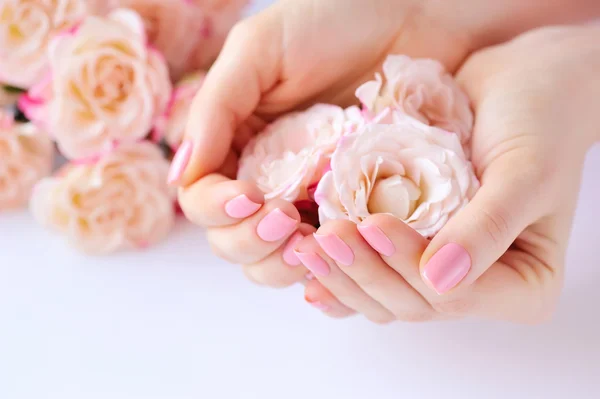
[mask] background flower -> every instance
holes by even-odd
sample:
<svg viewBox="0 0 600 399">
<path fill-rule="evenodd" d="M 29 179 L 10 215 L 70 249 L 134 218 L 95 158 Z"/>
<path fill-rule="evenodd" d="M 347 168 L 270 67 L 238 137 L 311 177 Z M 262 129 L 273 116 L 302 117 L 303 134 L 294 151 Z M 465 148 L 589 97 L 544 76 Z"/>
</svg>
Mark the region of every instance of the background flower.
<svg viewBox="0 0 600 399">
<path fill-rule="evenodd" d="M 47 49 L 49 42 L 61 31 L 72 26 L 77 23 L 90 13 L 99 11 L 103 8 L 101 0 L 55 0 L 51 1 L 27 0 L 1 0 L 0 5 L 0 82 L 22 88 L 28 88 L 43 76 L 48 66 Z"/>
<path fill-rule="evenodd" d="M 424 123 L 458 134 L 463 145 L 469 142 L 472 133 L 474 118 L 468 98 L 452 77 L 438 61 L 427 59 L 415 59 L 402 55 L 389 55 L 383 65 L 383 72 L 385 80 L 377 73 L 376 80 L 367 82 L 357 89 L 356 95 L 370 113 L 374 116 L 388 109 L 392 110 L 386 122 L 390 123 L 406 114 Z"/>
<path fill-rule="evenodd" d="M 30 123 L 24 124 L 14 122 L 12 115 L 0 110 L 0 210 L 16 208 L 24 205 L 28 202 L 33 186 L 41 179 L 51 173 L 53 162 L 54 149 L 51 141 L 48 136 Z"/>
<path fill-rule="evenodd" d="M 172 97 L 166 110 L 157 120 L 154 129 L 155 139 L 164 139 L 167 144 L 174 150 L 180 145 L 184 135 L 186 125 L 193 99 L 203 84 L 206 73 L 201 71 L 187 76 L 178 83 L 172 93 Z"/>
<path fill-rule="evenodd" d="M 86 252 L 94 254 L 109 253 L 120 249 L 141 248 L 154 244 L 165 238 L 174 223 L 174 190 L 166 184 L 168 164 L 158 147 L 149 142 L 141 142 L 122 146 L 93 163 L 69 164 L 54 177 L 42 180 L 36 188 L 31 204 L 32 213 L 37 220 L 44 225 L 54 228 L 67 235 L 74 245 Z"/>
<path fill-rule="evenodd" d="M 348 219 L 358 223 L 372 214 L 383 213 L 392 214 L 405 222 L 425 237 L 432 237 L 473 197 L 479 185 L 471 164 L 466 158 L 457 136 L 405 116 L 397 120 L 395 125 L 367 125 L 358 132 L 344 137 L 331 159 L 331 170 L 320 181 L 315 194 L 315 199 L 318 204 L 321 224 L 333 219 Z"/>
<path fill-rule="evenodd" d="M 149 132 L 155 120 L 166 108 L 171 91 L 167 68 L 162 57 L 147 45 L 142 21 L 134 11 L 121 9 L 114 11 L 107 17 L 87 17 L 77 29 L 66 33 L 54 40 L 50 49 L 50 61 L 52 73 L 35 86 L 20 103 L 26 115 L 49 130 L 56 140 L 63 155 L 70 159 L 91 157 L 110 150 L 116 143 L 134 141 L 144 138 Z"/>
<path fill-rule="evenodd" d="M 318 104 L 305 111 L 288 114 L 275 121 L 249 143 L 244 150 L 239 162 L 238 179 L 254 181 L 265 194 L 265 199 L 280 198 L 290 201 L 301 200 L 309 198 L 308 188 L 319 180 L 328 165 L 329 157 L 342 136 L 355 130 L 363 121 L 360 110 L 354 106 L 346 110 L 332 105 Z"/>
</svg>

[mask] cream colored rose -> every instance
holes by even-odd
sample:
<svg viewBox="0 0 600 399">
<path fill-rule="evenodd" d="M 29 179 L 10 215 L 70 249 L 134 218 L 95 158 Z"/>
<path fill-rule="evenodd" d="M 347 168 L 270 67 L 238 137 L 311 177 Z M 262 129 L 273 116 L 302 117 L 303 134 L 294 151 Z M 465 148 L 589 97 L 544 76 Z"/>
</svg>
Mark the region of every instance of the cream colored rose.
<svg viewBox="0 0 600 399">
<path fill-rule="evenodd" d="M 172 77 L 176 79 L 186 72 L 188 60 L 202 37 L 200 31 L 204 15 L 203 10 L 188 0 L 112 0 L 118 7 L 129 8 L 139 13 L 143 20 L 149 42 L 163 54 L 169 66 Z"/>
<path fill-rule="evenodd" d="M 427 124 L 458 134 L 462 143 L 465 147 L 470 141 L 473 127 L 474 118 L 468 98 L 452 77 L 438 61 L 427 59 L 414 59 L 401 55 L 390 55 L 384 63 L 383 68 L 384 79 L 378 74 L 376 80 L 365 83 L 356 91 L 356 95 L 367 109 L 375 116 L 387 109 L 391 109 L 387 122 L 392 123 L 399 115 L 406 114 Z"/>
<path fill-rule="evenodd" d="M 187 0 L 200 8 L 202 13 L 202 17 L 198 32 L 199 38 L 189 58 L 189 62 L 187 66 L 187 71 L 192 71 L 200 69 L 207 69 L 216 58 L 221 50 L 229 32 L 236 23 L 242 18 L 245 8 L 248 4 L 250 0 Z"/>
<path fill-rule="evenodd" d="M 49 175 L 52 169 L 54 153 L 54 147 L 48 136 L 30 123 L 24 124 L 15 123 L 11 115 L 0 110 L 0 211 L 20 207 L 27 204 L 33 187 L 39 180 Z"/>
<path fill-rule="evenodd" d="M 143 24 L 139 16 L 132 11 L 122 9 L 112 12 L 107 18 L 87 17 L 76 30 L 62 35 L 53 41 L 49 54 L 52 73 L 31 91 L 22 103 L 24 112 L 51 132 L 63 154 L 70 159 L 87 158 L 108 151 L 116 144 L 136 141 L 143 138 L 149 133 L 156 118 L 164 112 L 172 91 L 166 65 L 160 54 L 147 45 Z"/>
<path fill-rule="evenodd" d="M 102 7 L 100 0 L 0 0 L 0 82 L 22 88 L 28 88 L 43 76 L 48 66 L 47 53 L 47 48 L 51 40 L 61 31 L 74 25 L 90 13 L 99 11 Z"/>
<path fill-rule="evenodd" d="M 201 71 L 186 77 L 179 82 L 173 91 L 172 97 L 164 114 L 159 117 L 154 128 L 155 139 L 164 139 L 172 149 L 176 149 L 180 144 L 183 138 L 192 102 L 195 96 L 203 84 L 206 73 Z"/>
<path fill-rule="evenodd" d="M 31 209 L 34 216 L 41 224 L 56 229 L 66 235 L 77 248 L 92 254 L 102 254 L 130 248 L 144 248 L 165 239 L 173 224 L 175 215 L 174 207 L 175 193 L 166 183 L 169 164 L 159 149 L 151 142 L 141 142 L 121 146 L 94 163 L 74 164 L 67 165 L 57 176 L 43 180 L 37 186 L 31 202 Z"/>
<path fill-rule="evenodd" d="M 255 182 L 264 193 L 266 199 L 281 198 L 290 201 L 308 199 L 308 188 L 319 180 L 328 167 L 329 157 L 342 136 L 355 130 L 364 123 L 360 110 L 355 107 L 344 109 L 331 105 L 318 104 L 303 112 L 292 113 L 282 117 L 269 126 L 246 146 L 239 162 L 238 179 Z"/>
<path fill-rule="evenodd" d="M 321 224 L 334 219 L 347 219 L 359 223 L 371 214 L 384 213 L 393 215 L 402 220 L 425 237 L 432 237 L 444 226 L 447 221 L 468 203 L 480 185 L 474 173 L 471 163 L 467 160 L 456 135 L 424 124 L 406 116 L 398 119 L 394 125 L 367 125 L 356 133 L 343 138 L 331 159 L 331 170 L 321 180 L 315 193 L 315 200 L 318 204 Z"/>
</svg>

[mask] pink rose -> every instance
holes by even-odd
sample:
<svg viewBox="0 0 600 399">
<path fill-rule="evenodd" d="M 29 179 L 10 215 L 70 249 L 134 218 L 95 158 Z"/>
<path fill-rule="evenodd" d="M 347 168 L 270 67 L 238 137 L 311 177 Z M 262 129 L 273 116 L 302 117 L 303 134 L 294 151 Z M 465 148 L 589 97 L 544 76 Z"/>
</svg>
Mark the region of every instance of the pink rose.
<svg viewBox="0 0 600 399">
<path fill-rule="evenodd" d="M 36 188 L 31 203 L 31 209 L 34 216 L 41 224 L 56 229 L 67 236 L 77 248 L 92 254 L 102 254 L 130 248 L 144 248 L 164 239 L 173 225 L 175 215 L 174 204 L 175 193 L 166 183 L 169 164 L 159 149 L 152 143 L 146 141 L 122 146 L 93 163 L 69 164 L 56 176 L 42 180 Z"/>
<path fill-rule="evenodd" d="M 364 122 L 361 113 L 357 107 L 352 107 L 345 110 L 333 105 L 318 104 L 303 112 L 292 113 L 282 117 L 269 126 L 246 146 L 239 161 L 238 179 L 254 181 L 265 194 L 265 199 L 281 198 L 292 202 L 309 198 L 308 190 L 311 185 L 317 183 L 327 168 L 330 156 L 342 136 L 355 130 Z"/>
<path fill-rule="evenodd" d="M 380 75 L 376 74 L 376 80 L 367 82 L 357 89 L 356 95 L 367 109 L 374 115 L 378 114 L 389 108 L 393 111 L 386 122 L 391 123 L 401 114 L 406 114 L 427 124 L 458 134 L 463 145 L 468 143 L 472 133 L 474 118 L 468 98 L 452 77 L 438 61 L 427 59 L 414 59 L 401 55 L 389 55 L 383 65 L 384 81 Z"/>
<path fill-rule="evenodd" d="M 162 53 L 168 64 L 172 76 L 176 79 L 182 75 L 187 67 L 188 60 L 202 37 L 200 33 L 201 25 L 204 18 L 204 14 L 201 9 L 188 0 L 112 0 L 117 7 L 129 8 L 139 13 L 143 20 L 149 42 Z"/>
<path fill-rule="evenodd" d="M 108 151 L 117 143 L 137 141 L 144 138 L 149 132 L 156 118 L 165 110 L 171 91 L 171 87 L 166 65 L 160 54 L 147 45 L 142 20 L 133 10 L 115 10 L 107 18 L 87 17 L 77 29 L 64 33 L 52 42 L 49 56 L 52 73 L 38 84 L 21 101 L 22 109 L 28 117 L 46 127 L 56 140 L 63 155 L 70 159 L 86 158 Z"/>
<path fill-rule="evenodd" d="M 53 165 L 54 147 L 48 136 L 29 123 L 25 124 L 15 123 L 12 115 L 0 110 L 0 210 L 12 209 L 25 205 L 28 201 L 34 185 L 41 179 L 49 175 Z"/>
<path fill-rule="evenodd" d="M 0 8 L 0 82 L 22 88 L 28 88 L 44 75 L 48 65 L 47 50 L 49 42 L 61 31 L 74 25 L 90 13 L 100 11 L 101 0 L 65 0 L 43 1 L 19 0 L 1 0 Z"/>
<path fill-rule="evenodd" d="M 177 84 L 173 92 L 169 105 L 164 113 L 157 119 L 154 129 L 155 139 L 165 139 L 166 143 L 173 149 L 176 149 L 180 144 L 183 138 L 192 102 L 195 96 L 203 84 L 206 73 L 202 71 L 187 76 Z"/>
<path fill-rule="evenodd" d="M 229 32 L 236 23 L 242 18 L 244 10 L 250 0 L 186 0 L 201 8 L 203 14 L 202 21 L 199 27 L 200 38 L 190 56 L 187 70 L 191 71 L 208 68 L 216 58 L 221 50 Z"/>
<path fill-rule="evenodd" d="M 319 215 L 321 224 L 333 219 L 347 219 L 358 223 L 372 214 L 383 213 L 394 215 L 405 222 L 425 237 L 432 237 L 444 226 L 447 221 L 469 202 L 479 187 L 479 183 L 456 135 L 425 124 L 406 116 L 397 120 L 395 125 L 367 125 L 357 133 L 343 137 L 331 160 L 331 170 L 320 181 L 314 197 L 319 206 Z"/>
</svg>

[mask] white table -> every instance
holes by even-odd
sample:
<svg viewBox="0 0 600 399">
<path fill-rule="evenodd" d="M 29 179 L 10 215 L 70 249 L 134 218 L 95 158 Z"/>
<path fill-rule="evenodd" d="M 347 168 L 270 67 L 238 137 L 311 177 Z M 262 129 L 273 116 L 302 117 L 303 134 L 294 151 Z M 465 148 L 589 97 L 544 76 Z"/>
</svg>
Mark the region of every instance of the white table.
<svg viewBox="0 0 600 399">
<path fill-rule="evenodd" d="M 296 399 L 499 398 L 600 398 L 600 254 L 597 226 L 600 219 L 600 145 L 590 152 L 568 258 L 568 277 L 560 310 L 551 325 L 526 327 L 479 321 L 379 327 L 358 318 L 342 321 L 329 320 L 303 302 L 301 286 L 279 292 L 257 287 L 244 280 L 237 267 L 223 263 L 211 255 L 202 232 L 182 221 L 166 244 L 142 253 L 119 254 L 108 258 L 87 258 L 69 250 L 60 239 L 35 225 L 26 213 L 0 214 L 0 398 L 5 399 Z"/>
</svg>

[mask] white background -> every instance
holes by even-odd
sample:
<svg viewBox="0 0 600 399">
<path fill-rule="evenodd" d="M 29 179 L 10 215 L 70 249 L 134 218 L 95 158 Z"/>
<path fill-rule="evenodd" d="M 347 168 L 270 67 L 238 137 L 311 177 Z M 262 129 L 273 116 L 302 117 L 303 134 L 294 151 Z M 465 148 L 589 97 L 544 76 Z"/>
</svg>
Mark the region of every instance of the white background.
<svg viewBox="0 0 600 399">
<path fill-rule="evenodd" d="M 477 321 L 417 325 L 401 324 L 380 328 L 359 318 L 342 321 L 329 320 L 303 302 L 301 286 L 279 291 L 256 287 L 245 281 L 237 267 L 222 263 L 210 254 L 202 232 L 182 221 L 166 244 L 142 253 L 120 254 L 105 258 L 86 258 L 68 249 L 60 237 L 53 236 L 35 225 L 26 213 L 0 214 L 0 399 L 176 399 L 191 398 L 198 399 L 417 398 L 600 398 L 600 255 L 597 225 L 600 220 L 600 147 L 596 147 L 589 156 L 568 258 L 567 282 L 560 309 L 553 323 L 536 328 Z"/>
</svg>

